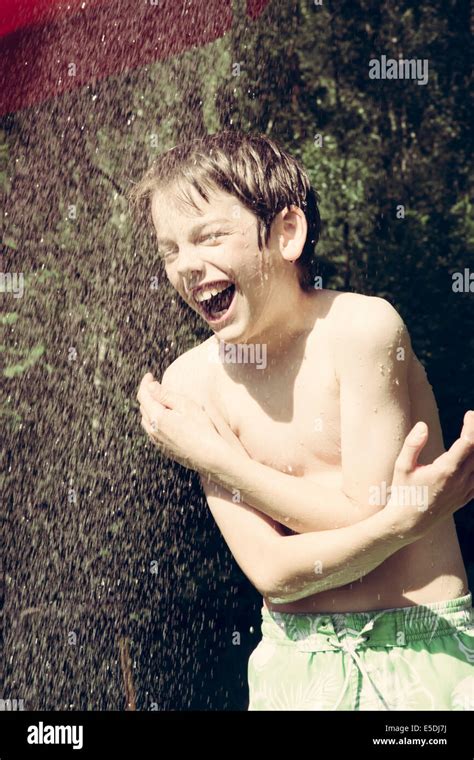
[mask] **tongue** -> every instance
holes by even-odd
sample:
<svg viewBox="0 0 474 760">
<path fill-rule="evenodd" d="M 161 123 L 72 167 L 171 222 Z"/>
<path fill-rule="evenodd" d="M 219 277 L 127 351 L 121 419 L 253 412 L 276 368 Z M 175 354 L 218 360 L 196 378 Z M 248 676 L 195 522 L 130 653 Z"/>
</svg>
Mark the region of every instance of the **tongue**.
<svg viewBox="0 0 474 760">
<path fill-rule="evenodd" d="M 215 318 L 220 316 L 226 312 L 230 306 L 235 288 L 234 284 L 230 286 L 212 298 L 205 302 L 205 310 L 208 315 Z"/>
</svg>

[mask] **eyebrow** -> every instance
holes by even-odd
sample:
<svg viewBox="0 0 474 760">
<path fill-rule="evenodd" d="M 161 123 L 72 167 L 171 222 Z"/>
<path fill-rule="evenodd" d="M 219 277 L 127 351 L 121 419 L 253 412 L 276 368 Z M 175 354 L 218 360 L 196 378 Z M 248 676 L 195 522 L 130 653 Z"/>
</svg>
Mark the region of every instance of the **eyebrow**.
<svg viewBox="0 0 474 760">
<path fill-rule="evenodd" d="M 212 224 L 216 223 L 229 222 L 230 220 L 226 218 L 215 218 L 217 219 L 212 219 L 205 222 L 202 222 L 192 227 L 189 234 L 190 238 L 192 238 L 204 228 Z M 174 241 L 170 239 L 164 238 L 157 238 L 159 245 L 163 245 L 169 243 L 174 243 Z"/>
</svg>

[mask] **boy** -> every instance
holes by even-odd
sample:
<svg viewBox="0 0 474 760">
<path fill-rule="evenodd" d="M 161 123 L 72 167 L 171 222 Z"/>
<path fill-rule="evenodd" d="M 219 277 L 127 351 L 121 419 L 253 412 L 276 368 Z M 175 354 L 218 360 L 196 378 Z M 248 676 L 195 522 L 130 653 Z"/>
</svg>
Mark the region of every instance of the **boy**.
<svg viewBox="0 0 474 760">
<path fill-rule="evenodd" d="M 131 193 L 134 204 L 148 203 L 167 277 L 188 305 L 203 317 L 215 335 L 177 359 L 164 373 L 162 386 L 145 377 L 139 393 L 145 430 L 169 455 L 199 471 L 210 508 L 238 564 L 263 595 L 262 639 L 249 661 L 250 709 L 474 709 L 472 601 L 451 514 L 472 496 L 472 448 L 464 442 L 462 483 L 436 480 L 433 469 L 437 461 L 454 464 L 454 448 L 445 454 L 434 396 L 399 314 L 383 299 L 313 288 L 312 258 L 320 227 L 317 197 L 303 168 L 267 137 L 225 132 L 175 148 L 161 156 Z M 411 465 L 403 467 L 397 459 L 404 440 L 416 420 L 424 421 L 419 441 L 407 440 L 401 453 Z M 445 504 L 434 520 L 430 511 L 442 491 Z M 424 464 L 437 460 L 432 466 L 415 469 L 417 457 Z M 395 508 L 403 492 L 407 509 Z M 180 398 L 193 398 L 205 412 Z"/>
</svg>

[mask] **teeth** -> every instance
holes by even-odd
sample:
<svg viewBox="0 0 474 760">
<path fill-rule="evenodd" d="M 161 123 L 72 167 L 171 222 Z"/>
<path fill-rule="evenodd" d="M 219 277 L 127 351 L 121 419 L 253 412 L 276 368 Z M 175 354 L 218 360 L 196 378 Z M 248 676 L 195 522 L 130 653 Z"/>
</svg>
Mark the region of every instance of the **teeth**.
<svg viewBox="0 0 474 760">
<path fill-rule="evenodd" d="M 201 291 L 200 293 L 196 295 L 196 300 L 200 303 L 210 299 L 213 295 L 216 295 L 211 291 Z"/>
<path fill-rule="evenodd" d="M 219 286 L 215 286 L 207 290 L 202 291 L 198 292 L 195 296 L 195 300 L 199 303 L 206 301 L 215 296 L 226 289 L 232 283 L 224 284 Z"/>
</svg>

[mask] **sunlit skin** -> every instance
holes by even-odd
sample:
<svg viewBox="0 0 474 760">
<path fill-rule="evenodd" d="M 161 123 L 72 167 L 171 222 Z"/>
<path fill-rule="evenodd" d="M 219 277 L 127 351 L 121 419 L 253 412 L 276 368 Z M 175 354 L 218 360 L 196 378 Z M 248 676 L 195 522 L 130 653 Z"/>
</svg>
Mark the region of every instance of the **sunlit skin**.
<svg viewBox="0 0 474 760">
<path fill-rule="evenodd" d="M 190 307 L 200 313 L 191 295 L 192 288 L 204 282 L 227 279 L 236 284 L 236 316 L 214 332 L 225 343 L 266 343 L 268 352 L 280 351 L 293 340 L 295 335 L 309 329 L 306 303 L 315 302 L 314 293 L 304 294 L 299 284 L 297 270 L 293 262 L 300 255 L 301 241 L 306 238 L 307 224 L 303 212 L 295 206 L 280 213 L 272 227 L 270 239 L 262 252 L 258 247 L 256 217 L 233 196 L 221 191 L 212 194 L 209 205 L 192 189 L 193 198 L 201 210 L 201 214 L 179 202 L 168 192 L 155 192 L 152 198 L 152 216 L 157 234 L 158 247 L 170 282 Z"/>
<path fill-rule="evenodd" d="M 202 316 L 191 291 L 203 283 L 224 280 L 236 283 L 236 301 L 211 338 L 180 357 L 166 371 L 160 386 L 148 373 L 139 391 L 143 427 L 163 452 L 203 474 L 210 471 L 206 457 L 229 444 L 240 458 L 234 479 L 240 476 L 252 461 L 265 466 L 258 473 L 258 487 L 247 479 L 249 498 L 260 498 L 262 513 L 247 504 L 233 504 L 230 495 L 234 482 L 223 472 L 212 495 L 205 488 L 209 506 L 235 557 L 250 579 L 259 557 L 251 553 L 253 533 L 281 536 L 285 523 L 298 533 L 327 530 L 353 524 L 378 511 L 367 505 L 367 488 L 383 481 L 391 484 L 394 463 L 407 433 L 417 420 L 425 420 L 430 436 L 418 463 L 429 465 L 430 483 L 447 488 L 430 462 L 443 461 L 444 448 L 435 399 L 421 364 L 411 350 L 409 339 L 397 314 L 384 302 L 356 294 L 325 290 L 302 292 L 295 263 L 305 242 L 307 226 L 303 212 L 295 205 L 277 214 L 263 252 L 258 249 L 256 217 L 233 196 L 217 190 L 207 203 L 193 192 L 200 211 L 180 203 L 167 188 L 153 194 L 151 208 L 158 246 L 169 281 L 188 304 Z M 284 604 L 265 603 L 281 611 L 366 610 L 454 598 L 467 592 L 467 581 L 452 517 L 392 556 L 358 581 Z M 209 363 L 208 346 L 217 339 L 229 343 L 265 343 L 270 364 L 264 373 L 249 365 L 225 365 Z M 403 345 L 406 352 L 403 362 L 395 361 L 395 347 Z M 315 432 L 314 417 L 324 420 L 323 434 Z M 460 491 L 450 482 L 447 494 L 458 500 Z M 194 401 L 195 407 L 181 403 L 175 393 Z M 154 407 L 147 389 L 151 382 L 156 403 Z M 165 419 L 160 409 L 177 410 Z M 468 446 L 462 457 L 473 457 Z"/>
</svg>

